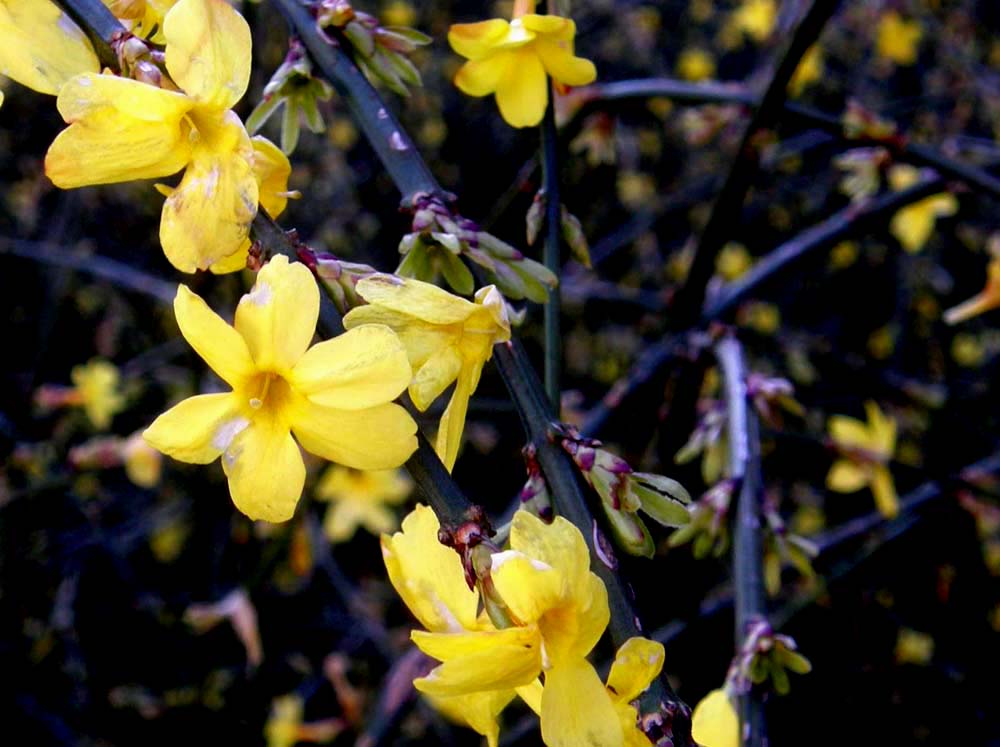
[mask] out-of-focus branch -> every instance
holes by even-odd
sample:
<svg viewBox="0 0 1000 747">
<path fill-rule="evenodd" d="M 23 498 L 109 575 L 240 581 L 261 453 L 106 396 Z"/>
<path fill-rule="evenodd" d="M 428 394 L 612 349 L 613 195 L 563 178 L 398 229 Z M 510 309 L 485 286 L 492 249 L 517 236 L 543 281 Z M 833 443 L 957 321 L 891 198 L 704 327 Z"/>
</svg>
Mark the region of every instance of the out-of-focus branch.
<svg viewBox="0 0 1000 747">
<path fill-rule="evenodd" d="M 545 198 L 545 235 L 543 255 L 544 264 L 557 278 L 561 276 L 561 232 L 560 228 L 561 196 L 559 180 L 558 138 L 556 129 L 554 105 L 555 94 L 549 81 L 549 102 L 541 127 L 542 190 Z M 561 301 L 559 285 L 550 291 L 548 301 L 544 307 L 544 387 L 555 412 L 560 412 L 562 357 L 562 341 L 560 327 Z"/>
</svg>

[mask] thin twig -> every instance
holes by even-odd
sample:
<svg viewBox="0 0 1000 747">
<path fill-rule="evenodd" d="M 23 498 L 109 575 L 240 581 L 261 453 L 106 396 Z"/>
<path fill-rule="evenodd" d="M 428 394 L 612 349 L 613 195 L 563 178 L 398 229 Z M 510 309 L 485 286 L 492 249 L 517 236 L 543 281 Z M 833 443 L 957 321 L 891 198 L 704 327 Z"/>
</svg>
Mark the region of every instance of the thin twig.
<svg viewBox="0 0 1000 747">
<path fill-rule="evenodd" d="M 545 237 L 543 254 L 544 264 L 557 278 L 561 276 L 561 233 L 560 229 L 561 195 L 559 185 L 558 138 L 556 129 L 554 104 L 556 95 L 549 81 L 549 102 L 541 127 L 542 190 L 545 198 Z M 544 379 L 545 390 L 555 411 L 560 412 L 561 391 L 562 343 L 560 327 L 561 303 L 559 286 L 549 292 L 548 302 L 544 306 Z"/>
<path fill-rule="evenodd" d="M 739 483 L 735 519 L 732 565 L 735 593 L 735 629 L 736 651 L 741 650 L 751 625 L 756 621 L 766 618 L 766 597 L 763 572 L 762 525 L 760 513 L 763 486 L 758 422 L 756 415 L 748 405 L 746 385 L 747 373 L 741 345 L 732 335 L 723 338 L 716 344 L 715 351 L 722 374 L 726 405 L 730 476 Z M 761 747 L 767 743 L 763 694 L 758 688 L 751 688 L 741 699 L 742 745 Z"/>
</svg>

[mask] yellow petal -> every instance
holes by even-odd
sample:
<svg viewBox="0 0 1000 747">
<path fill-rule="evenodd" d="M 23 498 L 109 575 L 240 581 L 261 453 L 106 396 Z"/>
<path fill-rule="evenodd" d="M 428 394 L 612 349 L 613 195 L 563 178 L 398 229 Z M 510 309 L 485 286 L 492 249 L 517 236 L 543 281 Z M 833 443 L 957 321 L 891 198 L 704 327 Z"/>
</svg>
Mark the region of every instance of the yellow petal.
<svg viewBox="0 0 1000 747">
<path fill-rule="evenodd" d="M 167 14 L 164 20 L 163 31 L 166 41 L 166 66 L 173 80 L 189 95 L 207 107 L 219 110 L 230 109 L 245 93 L 249 80 L 251 60 L 251 33 L 248 25 L 241 15 L 224 0 L 181 0 Z"/>
<path fill-rule="evenodd" d="M 576 31 L 575 22 L 571 19 L 549 14 L 542 15 L 538 14 L 526 14 L 521 17 L 521 22 L 526 29 L 553 40 L 568 41 L 574 38 Z"/>
<path fill-rule="evenodd" d="M 416 646 L 428 656 L 445 661 L 426 677 L 413 681 L 417 690 L 435 695 L 454 695 L 487 690 L 508 689 L 527 684 L 538 677 L 541 667 L 541 638 L 534 626 L 464 633 L 429 633 L 414 631 L 411 637 Z"/>
<path fill-rule="evenodd" d="M 540 39 L 535 43 L 535 48 L 547 73 L 555 80 L 565 85 L 576 86 L 586 85 L 593 82 L 596 78 L 596 68 L 591 61 L 580 57 L 574 56 L 571 44 L 544 39 Z"/>
<path fill-rule="evenodd" d="M 448 470 L 453 469 L 461 443 L 468 407 L 469 400 L 477 385 L 480 377 L 481 365 L 464 366 L 458 377 L 456 386 L 448 405 L 439 423 L 435 446 L 435 450 Z"/>
<path fill-rule="evenodd" d="M 869 481 L 869 475 L 863 468 L 846 459 L 840 459 L 833 464 L 827 476 L 826 483 L 827 488 L 835 492 L 846 493 L 854 492 L 864 487 Z"/>
<path fill-rule="evenodd" d="M 252 169 L 258 186 L 260 204 L 271 218 L 277 218 L 285 209 L 288 199 L 288 179 L 291 173 L 290 161 L 278 147 L 262 136 L 252 137 L 253 153 Z"/>
<path fill-rule="evenodd" d="M 551 524 L 547 524 L 537 517 L 526 511 L 517 511 L 512 521 L 510 537 L 510 544 L 512 548 L 546 564 L 559 569 L 566 579 L 566 583 L 571 590 L 578 589 L 582 594 L 588 582 L 590 559 L 586 543 L 579 530 L 570 522 L 562 517 L 556 517 Z"/>
<path fill-rule="evenodd" d="M 579 658 L 553 668 L 546 673 L 541 706 L 541 731 L 543 741 L 547 747 L 617 747 L 623 745 L 623 734 L 620 722 L 607 691 L 591 665 L 585 659 Z"/>
<path fill-rule="evenodd" d="M 246 269 L 249 250 L 252 242 L 247 238 L 239 250 L 233 254 L 217 261 L 208 266 L 208 270 L 214 274 L 226 274 Z"/>
<path fill-rule="evenodd" d="M 50 0 L 4 0 L 0 5 L 0 73 L 28 87 L 45 94 L 56 94 L 67 81 L 77 74 L 99 71 L 99 62 L 84 32 Z"/>
<path fill-rule="evenodd" d="M 462 334 L 462 329 L 456 325 L 438 325 L 418 319 L 402 312 L 388 309 L 381 306 L 369 304 L 352 309 L 344 318 L 344 325 L 348 330 L 365 324 L 380 324 L 388 326 L 395 331 L 405 347 L 412 368 L 416 370 L 432 357 L 447 347 L 455 344 Z"/>
<path fill-rule="evenodd" d="M 464 93 L 471 96 L 479 97 L 488 95 L 495 92 L 500 80 L 506 75 L 508 64 L 515 60 L 515 55 L 509 53 L 501 52 L 483 59 L 467 61 L 458 71 L 454 79 L 455 85 Z"/>
<path fill-rule="evenodd" d="M 696 706 L 692 715 L 692 726 L 691 733 L 694 740 L 704 747 L 739 747 L 739 721 L 735 710 L 725 690 L 717 689 L 707 694 Z"/>
<path fill-rule="evenodd" d="M 131 80 L 108 75 L 86 74 L 74 78 L 61 89 L 57 103 L 60 113 L 70 126 L 59 134 L 50 147 L 45 160 L 46 173 L 56 186 L 67 188 L 166 176 L 182 169 L 192 156 L 188 138 L 189 126 L 181 122 L 192 103 L 183 95 Z"/>
<path fill-rule="evenodd" d="M 584 588 L 574 588 L 570 606 L 571 614 L 553 615 L 543 619 L 541 626 L 552 661 L 559 662 L 567 658 L 587 656 L 600 639 L 607 627 L 610 619 L 610 613 L 606 588 L 600 578 L 592 573 L 588 573 Z"/>
<path fill-rule="evenodd" d="M 503 119 L 513 127 L 525 127 L 538 125 L 541 121 L 547 105 L 549 84 L 541 61 L 533 49 L 528 47 L 517 50 L 515 59 L 508 66 L 506 75 L 499 81 L 496 92 L 496 100 Z"/>
<path fill-rule="evenodd" d="M 868 400 L 865 405 L 873 447 L 886 458 L 891 457 L 895 449 L 896 433 L 896 423 L 894 419 L 883 414 L 876 403 Z"/>
<path fill-rule="evenodd" d="M 239 402 L 230 392 L 195 396 L 182 401 L 158 417 L 142 434 L 147 443 L 159 451 L 180 461 L 205 465 L 215 460 L 228 445 L 238 429 L 245 428 L 249 422 L 239 416 Z"/>
<path fill-rule="evenodd" d="M 613 699 L 627 703 L 637 698 L 659 674 L 663 666 L 665 655 L 664 647 L 661 643 L 640 637 L 631 637 L 619 648 L 608 676 L 607 685 Z"/>
<path fill-rule="evenodd" d="M 358 294 L 368 302 L 433 324 L 445 325 L 463 322 L 475 311 L 475 305 L 432 284 L 417 280 L 399 278 L 395 276 L 380 273 L 363 278 L 356 286 Z"/>
<path fill-rule="evenodd" d="M 486 737 L 489 747 L 497 747 L 499 732 L 498 716 L 514 696 L 516 691 L 508 689 L 445 697 L 424 694 L 433 707 L 454 722 L 468 727 Z"/>
<path fill-rule="evenodd" d="M 448 347 L 441 350 L 438 354 L 433 356 L 417 369 L 409 386 L 409 394 L 415 406 L 421 411 L 426 410 L 435 399 L 453 382 L 458 378 L 463 364 L 462 358 L 454 347 Z"/>
<path fill-rule="evenodd" d="M 541 703 L 543 688 L 541 681 L 537 679 L 527 685 L 516 688 L 516 693 L 533 712 L 537 715 L 541 715 Z"/>
<path fill-rule="evenodd" d="M 180 284 L 174 302 L 174 310 L 178 325 L 183 336 L 192 347 L 221 378 L 235 388 L 239 387 L 256 371 L 245 342 L 238 332 L 211 310 L 203 300 L 186 286 Z"/>
<path fill-rule="evenodd" d="M 874 468 L 871 486 L 877 508 L 884 517 L 891 519 L 897 517 L 899 509 L 898 499 L 892 475 L 887 467 L 880 465 Z"/>
<path fill-rule="evenodd" d="M 439 520 L 428 506 L 418 505 L 403 521 L 402 530 L 390 536 L 383 535 L 381 540 L 382 552 L 390 581 L 409 609 L 425 628 L 433 632 L 458 632 L 475 627 L 479 595 L 467 586 L 459 555 L 452 549 L 444 546 L 438 540 Z"/>
<path fill-rule="evenodd" d="M 416 449 L 416 424 L 406 411 L 398 405 L 390 403 L 358 410 L 341 410 L 323 407 L 300 397 L 289 414 L 292 430 L 304 449 L 323 458 L 357 469 L 390 469 L 402 465 Z"/>
<path fill-rule="evenodd" d="M 891 220 L 890 229 L 893 235 L 908 253 L 915 253 L 921 250 L 928 240 L 933 232 L 935 221 L 935 216 L 931 206 L 926 204 L 926 199 L 898 211 Z"/>
<path fill-rule="evenodd" d="M 873 447 L 873 440 L 872 435 L 867 424 L 856 419 L 845 416 L 836 415 L 829 418 L 828 429 L 831 437 L 838 446 L 849 448 L 858 448 L 867 449 Z"/>
<path fill-rule="evenodd" d="M 396 334 L 386 326 L 366 325 L 349 330 L 341 335 L 313 346 L 299 360 L 294 366 L 291 379 L 294 387 L 313 401 L 324 406 L 348 410 L 359 410 L 391 401 L 401 394 L 410 382 L 411 370 L 405 350 Z"/>
<path fill-rule="evenodd" d="M 120 390 L 120 373 L 114 365 L 105 360 L 95 359 L 84 365 L 74 367 L 71 372 L 71 379 L 81 399 L 85 412 L 94 426 L 99 429 L 106 429 L 110 426 L 114 416 L 124 408 L 125 400 Z"/>
<path fill-rule="evenodd" d="M 502 19 L 492 19 L 485 21 L 468 24 L 455 24 L 450 27 L 448 34 L 448 41 L 454 51 L 464 57 L 475 60 L 491 52 L 497 43 L 506 36 L 509 29 L 509 23 Z"/>
<path fill-rule="evenodd" d="M 287 430 L 278 422 L 259 417 L 234 437 L 222 457 L 223 467 L 228 478 L 231 496 L 237 508 L 252 519 L 273 522 L 282 522 L 291 518 L 303 489 L 305 478 L 305 468 L 299 448 Z"/>
<path fill-rule="evenodd" d="M 515 550 L 509 550 L 492 555 L 491 575 L 497 592 L 521 623 L 537 623 L 544 614 L 560 605 L 566 594 L 565 578 L 559 569 Z"/>
<path fill-rule="evenodd" d="M 160 238 L 164 252 L 171 264 L 181 271 L 188 272 L 206 268 L 240 251 L 245 245 L 251 223 L 257 212 L 258 188 L 250 164 L 251 150 L 248 136 L 236 116 L 229 111 L 228 121 L 222 126 L 232 137 L 231 147 L 218 150 L 214 147 L 197 147 L 179 185 L 165 201 L 161 217 Z"/>
<path fill-rule="evenodd" d="M 332 504 L 327 510 L 324 519 L 324 532 L 331 542 L 337 543 L 349 540 L 355 533 L 358 527 L 362 526 L 370 532 L 377 535 L 384 532 L 390 531 L 396 526 L 396 519 L 394 514 L 383 506 L 375 504 L 355 501 L 343 501 Z"/>
<path fill-rule="evenodd" d="M 301 263 L 290 263 L 285 255 L 274 256 L 259 272 L 253 289 L 241 298 L 235 316 L 235 327 L 246 341 L 257 367 L 290 376 L 293 368 L 306 351 L 314 335 L 319 312 L 319 291 L 312 273 Z"/>
</svg>

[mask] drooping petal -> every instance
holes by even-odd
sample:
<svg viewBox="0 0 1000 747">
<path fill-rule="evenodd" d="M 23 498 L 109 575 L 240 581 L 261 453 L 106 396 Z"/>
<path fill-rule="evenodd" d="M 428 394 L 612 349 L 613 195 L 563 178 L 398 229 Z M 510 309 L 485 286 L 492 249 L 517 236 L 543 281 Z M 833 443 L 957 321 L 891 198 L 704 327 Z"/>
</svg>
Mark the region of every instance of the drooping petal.
<svg viewBox="0 0 1000 747">
<path fill-rule="evenodd" d="M 552 524 L 547 524 L 537 517 L 526 511 L 517 511 L 512 521 L 510 540 L 511 547 L 530 557 L 559 569 L 566 579 L 570 589 L 583 590 L 589 574 L 589 554 L 586 543 L 579 530 L 570 522 L 562 517 L 556 517 Z"/>
<path fill-rule="evenodd" d="M 28 87 L 45 94 L 57 94 L 62 86 L 76 74 L 99 71 L 99 62 L 88 40 L 76 24 L 49 0 L 4 0 L 0 5 L 0 73 Z"/>
<path fill-rule="evenodd" d="M 142 434 L 147 443 L 159 451 L 180 461 L 198 464 L 206 464 L 215 460 L 229 444 L 230 436 L 249 423 L 239 415 L 239 403 L 232 393 L 220 393 L 195 396 L 182 401 L 158 417 Z"/>
<path fill-rule="evenodd" d="M 454 83 L 460 90 L 468 95 L 478 97 L 489 95 L 496 91 L 499 81 L 506 75 L 508 64 L 516 58 L 513 54 L 502 51 L 481 59 L 468 61 L 458 71 L 454 79 Z"/>
<path fill-rule="evenodd" d="M 535 43 L 535 48 L 547 73 L 555 80 L 563 84 L 573 86 L 582 86 L 593 82 L 596 78 L 596 68 L 591 61 L 581 57 L 574 56 L 571 43 L 554 41 L 546 38 L 541 38 Z"/>
<path fill-rule="evenodd" d="M 533 49 L 529 47 L 518 49 L 515 59 L 507 67 L 506 75 L 499 81 L 496 91 L 496 100 L 503 119 L 513 127 L 525 127 L 538 125 L 541 121 L 547 105 L 549 84 L 541 61 Z"/>
<path fill-rule="evenodd" d="M 475 305 L 432 284 L 408 278 L 404 279 L 389 274 L 379 273 L 363 278 L 356 286 L 358 294 L 368 302 L 433 324 L 445 325 L 463 322 L 476 309 Z"/>
<path fill-rule="evenodd" d="M 520 18 L 522 23 L 526 29 L 553 40 L 566 41 L 574 39 L 576 31 L 575 22 L 571 19 L 556 15 L 526 14 Z"/>
<path fill-rule="evenodd" d="M 188 139 L 189 126 L 181 121 L 192 104 L 184 95 L 131 80 L 108 75 L 86 74 L 72 79 L 61 89 L 57 104 L 60 113 L 70 126 L 58 135 L 50 147 L 45 160 L 46 173 L 56 186 L 67 188 L 167 176 L 181 170 L 190 161 L 191 149 Z"/>
<path fill-rule="evenodd" d="M 882 465 L 878 465 L 874 469 L 871 486 L 877 508 L 883 516 L 890 519 L 897 517 L 899 510 L 898 499 L 892 475 L 888 468 Z"/>
<path fill-rule="evenodd" d="M 831 438 L 841 447 L 867 449 L 873 446 L 871 432 L 866 424 L 856 419 L 845 416 L 836 415 L 829 418 L 828 427 Z"/>
<path fill-rule="evenodd" d="M 221 378 L 235 388 L 239 387 L 255 370 L 250 354 L 243 339 L 235 329 L 224 321 L 197 295 L 186 286 L 180 284 L 174 302 L 175 316 L 182 335 L 192 347 Z"/>
<path fill-rule="evenodd" d="M 566 592 L 565 579 L 560 570 L 544 562 L 515 550 L 493 553 L 491 565 L 491 576 L 497 592 L 521 623 L 535 623 L 547 612 L 560 604 Z"/>
<path fill-rule="evenodd" d="M 425 628 L 433 632 L 457 632 L 474 628 L 479 597 L 477 592 L 467 586 L 459 557 L 455 551 L 441 544 L 438 539 L 439 520 L 428 506 L 418 505 L 402 522 L 402 529 L 391 536 L 383 535 L 381 540 L 382 552 L 390 581 L 409 609 Z"/>
<path fill-rule="evenodd" d="M 511 689 L 452 696 L 436 696 L 425 694 L 432 706 L 446 717 L 459 724 L 465 725 L 487 738 L 488 747 L 497 747 L 499 732 L 498 715 L 514 697 L 515 691 Z"/>
<path fill-rule="evenodd" d="M 502 19 L 492 19 L 487 21 L 465 24 L 455 24 L 450 27 L 448 34 L 448 41 L 454 51 L 460 55 L 469 59 L 476 60 L 490 53 L 498 42 L 507 35 L 509 28 L 509 23 Z"/>
<path fill-rule="evenodd" d="M 390 403 L 359 410 L 341 410 L 320 406 L 299 396 L 289 413 L 292 430 L 302 446 L 309 452 L 340 464 L 358 469 L 388 469 L 397 467 L 404 463 L 416 449 L 416 424 L 403 407 Z"/>
<path fill-rule="evenodd" d="M 836 492 L 847 493 L 859 490 L 869 483 L 868 473 L 863 468 L 847 459 L 840 459 L 833 464 L 826 478 L 826 484 L 827 488 Z"/>
<path fill-rule="evenodd" d="M 240 299 L 235 316 L 235 327 L 245 339 L 255 362 L 258 367 L 288 375 L 305 352 L 314 335 L 319 312 L 319 291 L 312 273 L 302 263 L 289 263 L 287 257 L 280 255 L 271 259 L 259 273 L 254 288 Z"/>
<path fill-rule="evenodd" d="M 727 693 L 722 689 L 716 689 L 707 694 L 696 706 L 692 715 L 691 734 L 695 741 L 704 747 L 739 747 L 739 720 Z"/>
<path fill-rule="evenodd" d="M 285 209 L 288 199 L 288 179 L 291 173 L 291 165 L 286 155 L 274 144 L 262 136 L 252 137 L 253 153 L 252 169 L 258 186 L 260 204 L 271 218 L 277 218 Z"/>
<path fill-rule="evenodd" d="M 551 654 L 553 661 L 559 661 L 561 657 L 583 657 L 589 654 L 607 629 L 610 618 L 607 590 L 602 580 L 595 573 L 588 573 L 586 586 L 582 589 L 573 589 L 575 607 L 573 614 L 562 617 L 556 616 L 544 622 L 543 631 L 547 639 L 551 641 Z"/>
<path fill-rule="evenodd" d="M 190 96 L 206 107 L 218 110 L 229 110 L 245 93 L 249 80 L 251 61 L 251 32 L 244 18 L 224 0 L 181 0 L 166 15 L 162 30 L 166 39 L 166 66 L 173 80 Z"/>
<path fill-rule="evenodd" d="M 614 699 L 625 702 L 629 702 L 637 698 L 659 674 L 663 666 L 665 655 L 664 647 L 661 643 L 640 637 L 631 637 L 621 646 L 615 656 L 606 684 Z"/>
<path fill-rule="evenodd" d="M 329 407 L 348 410 L 358 410 L 386 403 L 398 397 L 410 382 L 411 370 L 405 349 L 396 334 L 387 327 L 379 325 L 366 325 L 349 330 L 343 334 L 313 346 L 301 357 L 292 370 L 291 381 L 295 388 L 314 402 Z"/>
<path fill-rule="evenodd" d="M 480 377 L 481 365 L 468 365 L 461 368 L 451 399 L 440 420 L 435 445 L 435 450 L 449 472 L 453 469 L 461 443 L 470 398 L 476 387 Z"/>
<path fill-rule="evenodd" d="M 541 681 L 537 679 L 527 685 L 516 688 L 516 693 L 533 712 L 537 715 L 541 715 L 541 700 L 543 691 L 543 687 Z"/>
<path fill-rule="evenodd" d="M 246 268 L 249 251 L 251 243 L 248 237 L 243 243 L 239 250 L 233 254 L 217 261 L 208 266 L 208 270 L 214 274 L 226 274 L 239 271 Z"/>
<path fill-rule="evenodd" d="M 350 329 L 366 324 L 382 324 L 390 327 L 396 332 L 406 349 L 412 367 L 415 371 L 443 348 L 453 344 L 461 334 L 461 330 L 449 326 L 440 326 L 425 322 L 405 313 L 370 304 L 352 309 L 344 318 L 345 328 Z"/>
<path fill-rule="evenodd" d="M 607 691 L 591 665 L 583 658 L 571 660 L 551 669 L 546 673 L 541 705 L 541 731 L 543 741 L 547 747 L 621 747 L 623 743 L 623 734 L 620 722 Z"/>
<path fill-rule="evenodd" d="M 278 420 L 259 418 L 235 436 L 223 455 L 222 463 L 229 482 L 231 496 L 237 508 L 252 519 L 273 522 L 282 522 L 291 518 L 303 489 L 305 478 L 305 468 L 299 448 L 288 431 Z"/>
<path fill-rule="evenodd" d="M 415 406 L 421 411 L 425 411 L 436 398 L 453 382 L 457 379 L 461 370 L 463 363 L 461 356 L 453 347 L 447 347 L 427 360 L 415 373 L 409 385 L 409 394 Z"/>
<path fill-rule="evenodd" d="M 414 685 L 419 691 L 438 695 L 453 695 L 488 690 L 507 689 L 528 684 L 537 677 L 541 669 L 541 639 L 536 628 L 532 626 L 464 633 L 428 633 L 414 630 L 411 637 L 416 646 L 426 654 L 444 662 L 425 677 L 414 681 Z"/>
<path fill-rule="evenodd" d="M 248 160 L 248 138 L 243 130 L 240 144 L 231 149 L 219 150 L 197 147 L 179 185 L 165 201 L 161 215 L 160 239 L 166 257 L 178 270 L 189 272 L 204 269 L 239 252 L 247 240 L 250 224 L 256 214 L 258 197 L 257 186 Z"/>
</svg>

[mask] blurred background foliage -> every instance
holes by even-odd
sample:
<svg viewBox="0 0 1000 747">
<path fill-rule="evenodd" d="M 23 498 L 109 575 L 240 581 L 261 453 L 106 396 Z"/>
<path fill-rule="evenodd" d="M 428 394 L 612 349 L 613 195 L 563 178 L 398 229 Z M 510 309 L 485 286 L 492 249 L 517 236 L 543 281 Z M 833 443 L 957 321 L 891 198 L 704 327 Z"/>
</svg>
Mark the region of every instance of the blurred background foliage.
<svg viewBox="0 0 1000 747">
<path fill-rule="evenodd" d="M 406 647 L 410 619 L 384 577 L 377 536 L 323 521 L 340 499 L 320 487 L 326 466 L 313 461 L 304 501 L 288 525 L 255 525 L 231 507 L 221 470 L 159 461 L 125 440 L 180 397 L 220 386 L 179 337 L 169 305 L 176 282 L 186 283 L 220 309 L 233 309 L 251 274 L 178 276 L 165 261 L 156 238 L 161 199 L 147 183 L 58 192 L 42 174 L 43 153 L 62 125 L 51 99 L 9 83 L 0 117 L 0 314 L 4 320 L 0 400 L 0 702 L 7 732 L 36 745 L 166 745 L 186 741 L 289 745 L 299 741 L 350 744 L 388 719 L 375 704 Z M 942 216 L 919 253 L 905 253 L 887 222 L 806 261 L 768 285 L 734 315 L 754 372 L 790 379 L 804 411 L 764 430 L 764 472 L 769 494 L 791 530 L 817 540 L 816 579 L 788 569 L 771 608 L 815 668 L 770 705 L 772 744 L 1000 744 L 996 692 L 1000 526 L 996 484 L 956 485 L 915 513 L 859 533 L 849 528 L 872 511 L 871 493 L 837 494 L 823 488 L 834 454 L 825 429 L 830 414 L 861 416 L 865 400 L 875 400 L 899 425 L 892 469 L 900 495 L 949 476 L 996 451 L 1000 346 L 995 313 L 949 328 L 940 313 L 980 290 L 996 229 L 996 199 L 957 186 L 955 214 Z M 566 368 L 564 418 L 577 422 L 667 328 L 664 307 L 686 270 L 694 243 L 739 142 L 748 111 L 737 105 L 682 106 L 663 99 L 579 103 L 579 91 L 561 102 L 564 201 L 590 241 L 593 271 L 570 260 L 563 271 Z M 793 85 L 793 97 L 838 117 L 854 99 L 915 139 L 973 162 L 997 157 L 1000 131 L 1000 5 L 973 0 L 843 2 Z M 498 117 L 493 100 L 464 98 L 449 82 L 461 61 L 444 42 L 449 23 L 509 15 L 509 4 L 373 2 L 363 8 L 389 24 L 412 25 L 435 39 L 412 56 L 425 82 L 406 99 L 384 92 L 461 212 L 526 252 L 524 219 L 539 184 L 536 131 L 511 129 Z M 801 3 L 761 0 L 575 1 L 579 53 L 596 61 L 600 83 L 635 78 L 711 79 L 753 85 L 801 10 Z M 336 96 L 321 104 L 327 130 L 300 135 L 290 186 L 303 192 L 281 219 L 315 248 L 391 271 L 410 218 L 398 211 L 398 194 Z M 655 527 L 656 559 L 625 560 L 645 626 L 667 642 L 666 672 L 691 704 L 721 682 L 733 652 L 729 576 L 724 558 L 693 559 L 689 546 L 667 547 L 667 532 Z M 771 249 L 850 203 L 832 161 L 846 147 L 826 133 L 785 125 L 763 150 L 762 169 L 718 267 L 717 285 L 738 278 Z M 505 513 L 524 480 L 521 428 L 498 377 L 488 367 L 474 400 L 455 478 L 496 517 Z M 697 495 L 707 490 L 698 461 L 677 467 L 672 458 L 691 433 L 663 430 L 677 380 L 670 367 L 650 380 L 609 421 L 601 436 L 638 469 L 672 475 Z M 286 51 L 287 28 L 264 2 L 242 6 L 255 39 L 252 89 L 238 109 L 245 118 Z M 415 702 L 394 712 L 401 720 L 386 744 L 475 744 L 479 740 Z M 121 378 L 92 394 L 114 413 L 109 424 L 93 423 L 77 367 L 96 358 L 112 362 Z M 505 715 L 509 743 L 538 744 L 522 709 Z M 358 516 L 381 489 L 394 496 L 387 510 L 401 517 L 399 487 L 357 487 Z M 531 307 L 520 333 L 533 354 L 540 352 L 540 308 Z M 702 393 L 717 395 L 710 370 Z M 277 117 L 263 131 L 278 140 Z"/>
</svg>

